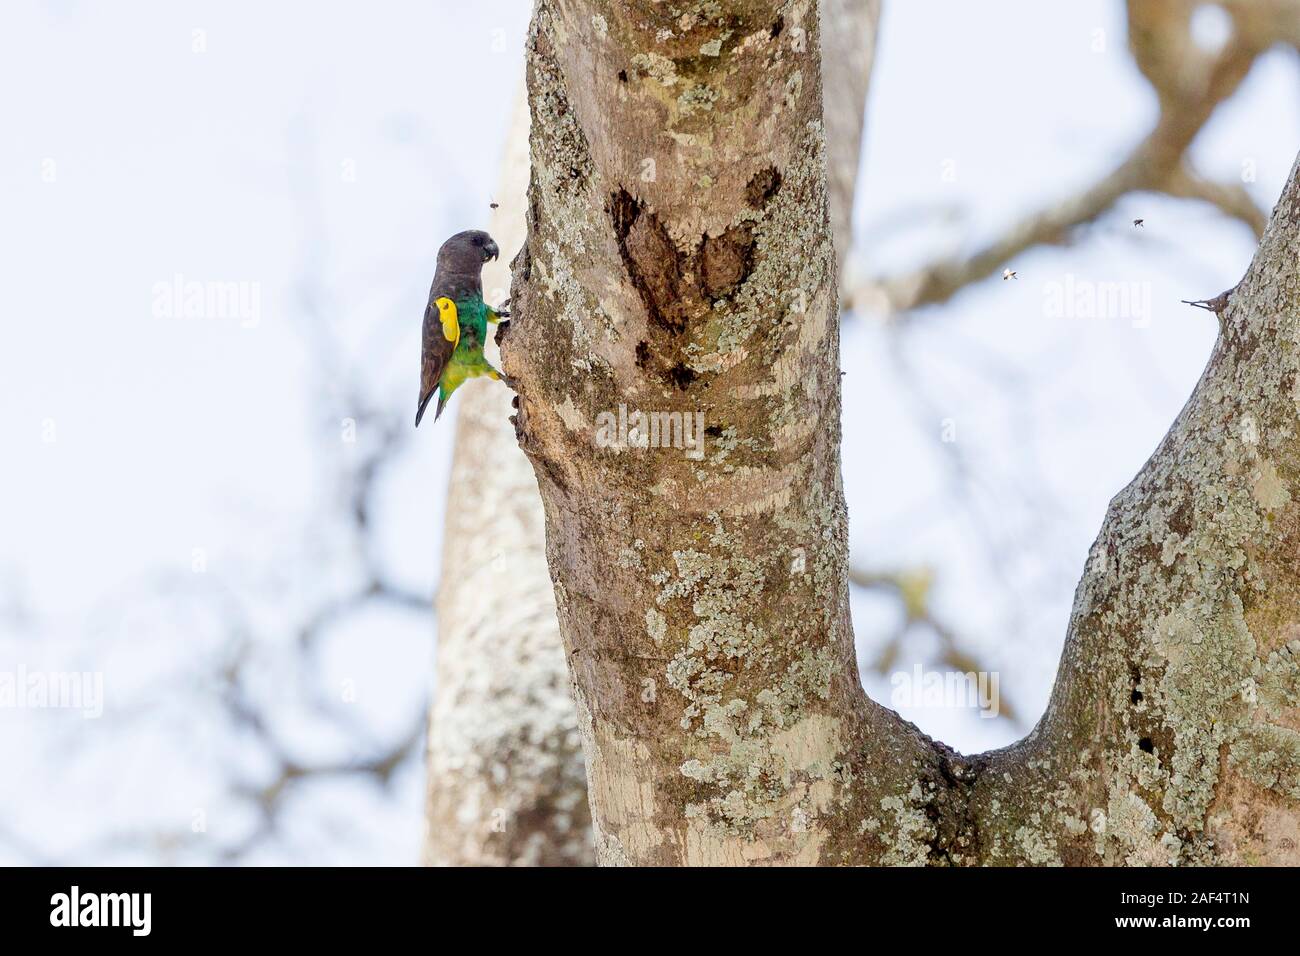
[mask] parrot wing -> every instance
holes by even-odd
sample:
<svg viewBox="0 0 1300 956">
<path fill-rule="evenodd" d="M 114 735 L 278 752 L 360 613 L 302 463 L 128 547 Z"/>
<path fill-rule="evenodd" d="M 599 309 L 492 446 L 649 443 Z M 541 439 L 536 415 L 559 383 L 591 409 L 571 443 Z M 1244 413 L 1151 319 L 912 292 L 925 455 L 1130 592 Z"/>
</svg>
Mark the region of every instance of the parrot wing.
<svg viewBox="0 0 1300 956">
<path fill-rule="evenodd" d="M 456 305 L 446 297 L 430 298 L 423 318 L 421 380 L 415 425 L 418 427 L 428 402 L 437 388 L 443 372 L 459 341 L 460 333 Z"/>
</svg>

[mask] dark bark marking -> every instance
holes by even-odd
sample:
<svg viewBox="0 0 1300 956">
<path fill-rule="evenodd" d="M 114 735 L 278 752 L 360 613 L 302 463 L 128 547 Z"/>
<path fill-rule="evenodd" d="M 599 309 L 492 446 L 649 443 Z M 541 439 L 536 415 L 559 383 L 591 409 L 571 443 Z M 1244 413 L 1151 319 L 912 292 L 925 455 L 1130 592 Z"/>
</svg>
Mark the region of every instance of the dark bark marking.
<svg viewBox="0 0 1300 956">
<path fill-rule="evenodd" d="M 1169 528 L 1179 535 L 1185 537 L 1191 533 L 1192 527 L 1189 499 L 1184 499 L 1173 512 L 1168 521 Z"/>
<path fill-rule="evenodd" d="M 683 295 L 686 291 L 683 280 L 682 257 L 658 217 L 623 188 L 611 196 L 609 209 L 624 266 L 646 309 L 651 322 L 675 334 L 684 330 L 686 323 Z"/>
<path fill-rule="evenodd" d="M 748 183 L 745 192 L 746 203 L 753 209 L 761 211 L 775 195 L 781 186 L 781 177 L 779 171 L 774 167 L 769 167 L 755 174 Z"/>
<path fill-rule="evenodd" d="M 954 856 L 970 856 L 976 854 L 979 844 L 978 817 L 973 811 L 971 804 L 980 776 L 987 767 L 982 757 L 964 757 L 942 744 L 935 742 L 937 764 L 923 773 L 934 791 L 922 809 L 935 831 L 928 842 L 931 852 L 930 865 L 954 865 Z"/>
<path fill-rule="evenodd" d="M 680 389 L 685 390 L 699 376 L 694 370 L 682 363 L 677 363 L 670 369 L 668 374 L 673 383 Z"/>
<path fill-rule="evenodd" d="M 732 293 L 752 273 L 755 241 L 752 228 L 747 222 L 729 227 L 721 236 L 713 237 L 705 236 L 701 248 L 701 283 L 704 294 L 711 300 L 724 298 Z"/>
<path fill-rule="evenodd" d="M 627 190 L 622 187 L 610 195 L 607 209 L 627 277 L 644 306 L 651 329 L 662 333 L 636 345 L 636 365 L 683 391 L 701 376 L 685 361 L 683 336 L 692 321 L 708 314 L 713 302 L 736 293 L 755 269 L 757 239 L 752 222 L 737 222 L 717 236 L 703 235 L 698 246 L 687 252 L 679 250 L 657 215 Z M 761 209 L 780 188 L 780 174 L 771 166 L 754 175 L 745 190 L 747 204 Z"/>
</svg>

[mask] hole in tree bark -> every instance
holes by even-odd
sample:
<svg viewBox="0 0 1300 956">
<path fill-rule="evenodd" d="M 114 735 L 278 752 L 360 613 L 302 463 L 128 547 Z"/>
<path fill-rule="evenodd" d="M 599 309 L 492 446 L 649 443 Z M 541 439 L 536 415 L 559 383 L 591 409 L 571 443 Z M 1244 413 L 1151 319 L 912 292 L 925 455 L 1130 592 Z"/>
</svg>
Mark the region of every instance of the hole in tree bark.
<svg viewBox="0 0 1300 956">
<path fill-rule="evenodd" d="M 1141 683 L 1142 676 L 1140 670 L 1135 666 L 1129 666 L 1132 689 L 1130 699 L 1132 703 L 1136 704 L 1142 701 L 1144 696 L 1138 688 Z"/>
<path fill-rule="evenodd" d="M 748 277 L 753 267 L 753 250 L 755 242 L 751 226 L 746 222 L 728 228 L 720 237 L 704 237 L 701 250 L 701 280 L 704 293 L 709 299 L 719 299 L 728 296 Z"/>
<path fill-rule="evenodd" d="M 769 167 L 755 174 L 750 180 L 746 187 L 745 196 L 747 204 L 755 210 L 762 210 L 779 189 L 781 184 L 781 175 L 775 167 Z"/>
<path fill-rule="evenodd" d="M 671 368 L 669 372 L 669 377 L 676 386 L 681 389 L 685 389 L 698 377 L 696 372 L 684 364 L 678 363 Z"/>
<path fill-rule="evenodd" d="M 686 326 L 683 297 L 682 257 L 658 218 L 626 190 L 621 189 L 610 197 L 609 209 L 625 268 L 647 310 L 651 322 L 674 333 L 680 333 Z"/>
<path fill-rule="evenodd" d="M 684 390 L 700 377 L 686 362 L 686 332 L 692 320 L 706 316 L 716 301 L 730 297 L 747 281 L 755 268 L 757 238 L 753 222 L 739 221 L 715 236 L 703 235 L 698 246 L 683 253 L 653 210 L 623 187 L 609 194 L 607 209 L 627 278 L 645 308 L 648 321 L 648 341 L 639 342 L 635 352 L 637 366 Z M 745 187 L 745 200 L 752 208 L 762 209 L 780 189 L 781 176 L 773 166 L 756 172 Z"/>
</svg>

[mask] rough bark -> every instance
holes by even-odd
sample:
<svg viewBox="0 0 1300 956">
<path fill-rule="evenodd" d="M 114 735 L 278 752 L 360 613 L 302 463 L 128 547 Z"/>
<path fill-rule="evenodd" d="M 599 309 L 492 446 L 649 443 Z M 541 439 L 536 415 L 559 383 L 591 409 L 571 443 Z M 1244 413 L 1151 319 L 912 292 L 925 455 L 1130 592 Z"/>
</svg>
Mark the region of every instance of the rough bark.
<svg viewBox="0 0 1300 956">
<path fill-rule="evenodd" d="M 540 0 L 528 44 L 529 97 L 534 123 L 527 244 L 514 264 L 515 320 L 503 340 L 504 367 L 518 386 L 517 437 L 533 464 L 545 509 L 548 556 L 584 744 L 599 858 L 604 863 L 1081 863 L 1294 861 L 1300 784 L 1297 558 L 1300 530 L 1294 426 L 1300 402 L 1296 262 L 1300 188 L 1294 173 L 1249 273 L 1232 298 L 1210 366 L 1182 415 L 1134 483 L 1115 499 L 1082 581 L 1050 709 L 1030 737 L 1008 750 L 962 758 L 865 697 L 858 680 L 847 607 L 846 520 L 839 466 L 840 414 L 835 263 L 828 220 L 816 5 L 807 0 L 685 4 L 686 13 L 649 0 Z M 676 449 L 600 442 L 602 416 L 620 409 L 704 414 L 707 446 L 699 461 Z"/>
<path fill-rule="evenodd" d="M 510 396 L 495 383 L 471 382 L 458 395 L 457 439 L 444 536 L 446 554 L 459 556 L 491 546 L 480 558 L 494 561 L 491 582 L 474 576 L 445 576 L 439 591 L 438 695 L 430 727 L 426 862 L 453 865 L 585 864 L 593 861 L 585 776 L 545 556 L 542 506 L 530 464 L 518 448 L 508 419 Z M 831 206 L 837 252 L 841 266 L 851 244 L 851 214 L 880 5 L 878 0 L 821 0 L 825 17 L 837 23 L 835 47 L 827 52 L 826 62 L 833 65 L 825 106 L 831 165 Z M 524 244 L 523 210 L 528 174 L 528 108 L 524 100 L 511 128 L 498 205 L 491 229 L 501 248 L 514 251 Z M 505 266 L 488 274 L 488 285 L 506 284 Z M 498 573 L 505 560 L 510 572 Z"/>
<path fill-rule="evenodd" d="M 890 712 L 869 706 L 858 681 L 847 611 L 845 511 L 839 473 L 839 404 L 835 272 L 827 210 L 816 7 L 806 2 L 729 4 L 724 14 L 672 17 L 657 4 L 540 2 L 529 41 L 529 85 L 534 125 L 528 244 L 515 266 L 517 315 L 503 344 L 504 364 L 519 386 L 519 438 L 534 463 L 547 512 L 548 548 L 561 626 L 578 697 L 600 858 L 606 862 L 725 862 L 838 860 L 879 839 L 856 829 L 876 809 L 861 805 L 859 785 L 904 760 L 942 780 L 938 751 Z M 596 417 L 620 407 L 704 414 L 707 452 L 697 463 L 676 449 L 600 448 L 595 438 Z"/>
</svg>

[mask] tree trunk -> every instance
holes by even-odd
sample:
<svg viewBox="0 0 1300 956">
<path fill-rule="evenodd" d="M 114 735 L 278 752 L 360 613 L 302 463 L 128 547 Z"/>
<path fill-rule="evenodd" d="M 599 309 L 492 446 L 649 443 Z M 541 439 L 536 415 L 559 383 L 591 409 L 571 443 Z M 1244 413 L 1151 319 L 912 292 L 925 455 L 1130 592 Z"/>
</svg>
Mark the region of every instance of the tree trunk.
<svg viewBox="0 0 1300 956">
<path fill-rule="evenodd" d="M 444 535 L 445 552 L 463 564 L 470 553 L 484 575 L 446 576 L 439 589 L 438 694 L 430 724 L 426 862 L 447 865 L 583 864 L 594 862 L 585 775 L 544 552 L 543 512 L 532 469 L 518 448 L 508 420 L 510 395 L 494 383 L 470 382 L 459 393 L 457 438 Z M 837 23 L 835 47 L 828 51 L 827 62 L 836 64 L 825 107 L 832 175 L 831 204 L 837 254 L 841 266 L 851 244 L 851 217 L 860 152 L 866 94 L 874 55 L 880 0 L 821 0 L 827 18 Z M 490 228 L 502 249 L 517 250 L 524 242 L 523 210 L 528 176 L 528 103 L 522 100 L 509 134 L 497 211 Z M 487 285 L 507 284 L 505 264 L 488 272 Z"/>
<path fill-rule="evenodd" d="M 905 760 L 942 781 L 941 758 L 919 732 L 865 699 L 858 680 L 847 608 L 845 513 L 839 471 L 839 397 L 835 265 L 827 212 L 816 7 L 809 2 L 730 4 L 726 15 L 674 19 L 657 3 L 539 3 L 527 53 L 534 126 L 528 243 L 514 270 L 517 319 L 503 342 L 505 369 L 519 384 L 518 432 L 537 472 L 547 516 L 548 552 L 584 736 L 599 858 L 610 863 L 851 860 L 881 836 L 856 830 L 873 812 L 859 783 Z M 678 448 L 599 447 L 597 429 L 621 409 L 704 416 L 706 452 L 698 462 Z M 881 793 L 906 805 L 911 784 Z"/>
<path fill-rule="evenodd" d="M 539 0 L 528 43 L 529 100 L 534 122 L 527 244 L 514 264 L 515 319 L 502 341 L 505 369 L 518 387 L 517 435 L 536 472 L 546 517 L 547 551 L 584 746 L 599 859 L 607 863 L 984 863 L 1295 862 L 1300 788 L 1300 669 L 1296 413 L 1300 405 L 1296 262 L 1300 190 L 1295 171 L 1249 273 L 1233 295 L 1209 369 L 1164 443 L 1111 509 L 1080 586 L 1058 682 L 1047 713 L 1030 737 L 1008 750 L 962 758 L 863 695 L 856 670 L 846 594 L 847 530 L 839 464 L 840 414 L 835 264 L 828 213 L 816 5 L 809 0 L 737 0 L 682 14 L 652 0 Z M 677 413 L 692 431 L 670 433 L 624 432 L 636 412 Z M 662 440 L 692 438 L 697 414 L 703 417 L 703 455 Z"/>
<path fill-rule="evenodd" d="M 832 25 L 823 35 L 822 64 L 823 92 L 823 119 L 827 144 L 827 169 L 830 213 L 838 273 L 843 276 L 847 258 L 852 246 L 852 220 L 861 156 L 867 94 L 875 56 L 881 7 L 880 0 L 820 0 L 820 22 Z"/>
</svg>

